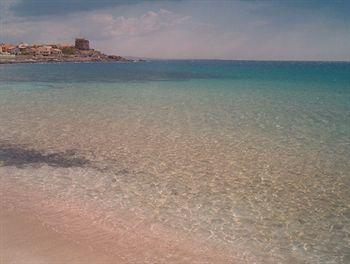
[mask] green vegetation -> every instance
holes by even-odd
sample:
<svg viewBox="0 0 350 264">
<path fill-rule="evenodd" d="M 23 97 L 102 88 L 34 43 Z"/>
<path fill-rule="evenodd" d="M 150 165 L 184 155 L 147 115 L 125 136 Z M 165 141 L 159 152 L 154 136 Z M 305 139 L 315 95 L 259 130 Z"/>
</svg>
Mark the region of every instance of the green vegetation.
<svg viewBox="0 0 350 264">
<path fill-rule="evenodd" d="M 62 48 L 62 53 L 65 55 L 74 55 L 75 53 L 75 48 L 73 47 L 66 47 Z"/>
</svg>

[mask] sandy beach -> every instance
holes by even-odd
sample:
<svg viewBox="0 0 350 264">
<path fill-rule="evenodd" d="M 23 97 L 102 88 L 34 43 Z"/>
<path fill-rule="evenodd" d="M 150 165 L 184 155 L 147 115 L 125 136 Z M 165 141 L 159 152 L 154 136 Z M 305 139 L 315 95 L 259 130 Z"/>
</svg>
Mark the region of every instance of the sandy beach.
<svg viewBox="0 0 350 264">
<path fill-rule="evenodd" d="M 350 264 L 350 0 L 247 1 L 239 0 L 172 1 L 150 0 L 0 0 L 0 264 Z"/>
<path fill-rule="evenodd" d="M 211 247 L 210 242 L 193 239 L 152 224 L 145 219 L 127 218 L 125 214 L 121 212 L 121 218 L 111 220 L 113 226 L 106 224 L 94 222 L 94 212 L 80 212 L 81 205 L 74 205 L 67 201 L 56 201 L 50 199 L 42 193 L 33 191 L 23 186 L 19 188 L 5 183 L 0 190 L 2 199 L 0 220 L 1 228 L 1 264 L 7 264 L 76 263 L 105 263 L 230 263 L 235 263 L 232 255 L 219 248 Z"/>
<path fill-rule="evenodd" d="M 26 264 L 63 263 L 113 263 L 112 259 L 105 255 L 94 251 L 86 245 L 80 245 L 61 235 L 50 228 L 44 225 L 39 221 L 33 217 L 16 211 L 6 210 L 2 210 L 0 221 L 1 227 L 1 264 L 11 263 Z M 120 262 L 120 260 L 114 259 L 114 261 Z"/>
</svg>

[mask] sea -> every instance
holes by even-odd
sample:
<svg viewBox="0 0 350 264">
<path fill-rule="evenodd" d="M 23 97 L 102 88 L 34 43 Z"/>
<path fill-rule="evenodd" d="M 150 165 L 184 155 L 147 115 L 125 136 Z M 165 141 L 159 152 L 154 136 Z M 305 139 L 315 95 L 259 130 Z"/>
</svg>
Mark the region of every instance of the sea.
<svg viewBox="0 0 350 264">
<path fill-rule="evenodd" d="M 59 201 L 69 209 L 74 202 L 76 211 L 89 213 L 94 224 L 107 226 L 113 233 L 113 221 L 121 211 L 146 220 L 149 226 L 155 224 L 167 230 L 235 251 L 237 263 L 350 263 L 350 62 L 340 62 L 173 60 L 169 61 L 157 60 L 140 62 L 16 64 L 0 65 L 0 184 L 21 193 L 45 193 L 45 201 Z M 28 198 L 4 197 L 19 208 L 29 207 Z M 61 214 L 51 214 L 49 208 L 43 212 L 38 211 L 37 216 L 54 221 Z M 65 232 L 80 232 L 79 223 L 67 221 Z M 105 240 L 96 234 L 89 234 L 90 241 Z M 173 263 L 162 259 L 159 263 Z"/>
</svg>

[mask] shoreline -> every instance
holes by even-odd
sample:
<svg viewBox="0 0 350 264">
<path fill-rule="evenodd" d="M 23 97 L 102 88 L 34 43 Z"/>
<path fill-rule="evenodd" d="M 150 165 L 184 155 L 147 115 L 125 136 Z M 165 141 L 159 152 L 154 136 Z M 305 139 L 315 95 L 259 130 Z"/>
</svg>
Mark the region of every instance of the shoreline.
<svg viewBox="0 0 350 264">
<path fill-rule="evenodd" d="M 1 229 L 1 264 L 13 263 L 22 264 L 67 263 L 84 263 L 89 264 L 98 263 L 113 264 L 113 259 L 100 252 L 96 252 L 86 245 L 76 243 L 42 223 L 33 216 L 16 211 L 4 209 L 1 213 L 0 221 Z M 120 263 L 123 260 L 116 260 Z"/>
<path fill-rule="evenodd" d="M 14 263 L 70 263 L 74 264 L 89 263 L 144 263 L 235 263 L 234 258 L 226 249 L 211 245 L 209 241 L 201 241 L 196 238 L 188 237 L 143 219 L 138 219 L 121 211 L 119 219 L 113 219 L 113 224 L 97 221 L 93 211 L 85 212 L 79 202 L 74 205 L 69 201 L 62 201 L 48 198 L 45 194 L 38 192 L 27 186 L 18 186 L 5 183 L 0 190 L 2 201 L 0 221 L 1 225 L 1 264 Z"/>
<path fill-rule="evenodd" d="M 11 64 L 33 64 L 60 63 L 88 63 L 105 62 L 109 62 L 111 63 L 116 62 L 120 63 L 131 62 L 136 62 L 133 60 L 127 60 L 129 59 L 121 60 L 75 60 L 66 60 L 48 59 L 44 60 L 40 59 L 38 60 L 0 60 L 0 65 Z"/>
</svg>

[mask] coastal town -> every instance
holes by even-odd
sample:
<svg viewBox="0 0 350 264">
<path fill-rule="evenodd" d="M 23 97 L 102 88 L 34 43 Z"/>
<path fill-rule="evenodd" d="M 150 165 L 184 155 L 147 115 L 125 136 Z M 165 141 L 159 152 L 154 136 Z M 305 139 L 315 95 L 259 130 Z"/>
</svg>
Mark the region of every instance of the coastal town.
<svg viewBox="0 0 350 264">
<path fill-rule="evenodd" d="M 107 55 L 101 52 L 91 48 L 89 40 L 82 38 L 76 38 L 74 45 L 64 44 L 36 44 L 30 45 L 26 43 L 15 44 L 3 43 L 0 44 L 0 64 L 9 63 L 25 63 L 48 62 L 99 62 L 118 61 L 125 62 L 129 60 L 121 56 L 113 55 Z"/>
</svg>

